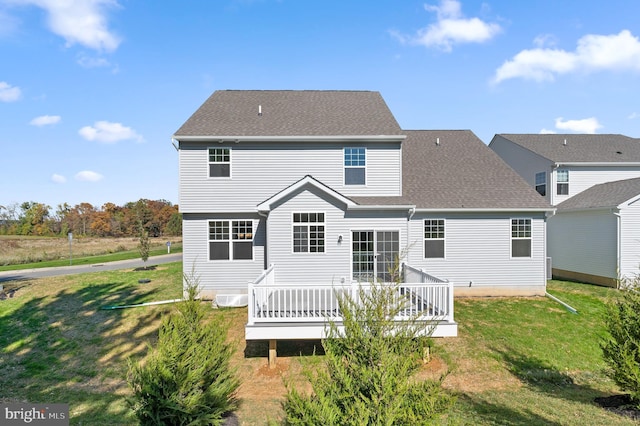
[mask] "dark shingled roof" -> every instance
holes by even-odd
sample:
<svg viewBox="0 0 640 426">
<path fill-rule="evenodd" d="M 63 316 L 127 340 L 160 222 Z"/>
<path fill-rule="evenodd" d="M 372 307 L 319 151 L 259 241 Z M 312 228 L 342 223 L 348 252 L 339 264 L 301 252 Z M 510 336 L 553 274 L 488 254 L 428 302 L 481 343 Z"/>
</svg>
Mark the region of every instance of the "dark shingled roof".
<svg viewBox="0 0 640 426">
<path fill-rule="evenodd" d="M 182 136 L 347 136 L 370 135 L 402 135 L 402 131 L 380 94 L 372 91 L 302 91 L 224 90 L 214 92 L 204 103 L 178 130 L 174 137 L 178 139 Z M 262 114 L 258 114 L 260 107 Z"/>
<path fill-rule="evenodd" d="M 640 139 L 633 138 L 618 134 L 500 134 L 498 135 L 515 143 L 556 163 L 583 162 L 640 162 Z M 566 139 L 567 144 L 563 145 Z"/>
<path fill-rule="evenodd" d="M 403 156 L 403 197 L 352 197 L 358 204 L 383 205 L 415 205 L 419 208 L 445 209 L 450 208 L 511 209 L 551 209 L 550 205 L 512 169 L 505 163 L 472 132 L 468 130 L 435 130 L 431 131 L 405 131 L 407 137 L 402 144 Z M 439 139 L 439 145 L 435 142 Z"/>
<path fill-rule="evenodd" d="M 604 207 L 609 208 L 615 207 L 639 195 L 640 195 L 640 178 L 632 178 L 595 185 L 561 203 L 557 207 L 559 211 L 577 209 L 584 209 Z"/>
</svg>

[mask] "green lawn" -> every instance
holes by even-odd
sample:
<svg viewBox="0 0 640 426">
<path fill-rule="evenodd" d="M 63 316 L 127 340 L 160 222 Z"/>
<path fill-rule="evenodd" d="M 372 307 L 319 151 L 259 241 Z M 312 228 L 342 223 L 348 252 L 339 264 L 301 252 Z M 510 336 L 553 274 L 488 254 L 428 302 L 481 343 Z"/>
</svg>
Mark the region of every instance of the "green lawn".
<svg viewBox="0 0 640 426">
<path fill-rule="evenodd" d="M 616 290 L 577 283 L 550 281 L 547 291 L 577 309 L 578 314 L 572 314 L 561 305 L 547 298 L 514 298 L 460 299 L 456 301 L 455 312 L 460 329 L 458 339 L 438 341 L 439 347 L 452 370 L 452 377 L 462 383 L 455 389 L 459 394 L 459 402 L 452 417 L 463 424 L 495 425 L 572 425 L 637 424 L 629 420 L 603 410 L 592 402 L 594 398 L 620 392 L 604 373 L 605 365 L 602 360 L 599 340 L 603 333 L 604 302 L 616 296 Z"/>
<path fill-rule="evenodd" d="M 617 388 L 605 375 L 598 342 L 603 330 L 604 301 L 616 295 L 616 290 L 574 283 L 550 281 L 548 291 L 579 310 L 577 315 L 569 313 L 559 304 L 547 298 L 508 298 L 456 299 L 455 313 L 459 326 L 459 338 L 436 339 L 435 358 L 450 372 L 445 381 L 445 387 L 458 396 L 457 406 L 446 420 L 451 424 L 488 425 L 632 425 L 632 421 L 605 411 L 593 403 L 594 397 L 618 393 Z M 161 316 L 172 309 L 173 304 L 118 310 L 100 310 L 104 306 L 139 303 L 177 298 L 181 293 L 181 262 L 160 266 L 154 271 L 127 270 L 3 283 L 6 290 L 17 289 L 15 296 L 0 303 L 0 402 L 24 400 L 49 403 L 70 403 L 72 424 L 98 425 L 107 424 L 135 424 L 124 401 L 128 391 L 125 380 L 128 356 L 138 359 L 146 353 L 146 344 L 155 340 Z M 211 315 L 225 315 L 231 326 L 231 338 L 239 344 L 234 361 L 243 383 L 240 392 L 242 405 L 238 415 L 242 424 L 265 424 L 268 419 L 278 419 L 281 414 L 280 402 L 284 393 L 283 378 L 303 384 L 302 366 L 321 361 L 323 357 L 297 356 L 297 345 L 279 345 L 278 371 L 266 369 L 266 346 L 261 344 L 248 349 L 242 339 L 247 309 L 211 311 Z M 152 279 L 149 284 L 138 284 L 140 278 Z M 288 346 L 296 349 L 287 354 L 283 353 Z"/>
</svg>

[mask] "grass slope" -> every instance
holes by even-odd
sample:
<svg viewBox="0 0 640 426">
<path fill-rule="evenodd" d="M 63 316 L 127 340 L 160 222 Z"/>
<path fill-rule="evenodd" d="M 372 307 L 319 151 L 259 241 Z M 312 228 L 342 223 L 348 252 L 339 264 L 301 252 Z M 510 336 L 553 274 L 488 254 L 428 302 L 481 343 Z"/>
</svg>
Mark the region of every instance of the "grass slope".
<svg viewBox="0 0 640 426">
<path fill-rule="evenodd" d="M 455 314 L 460 326 L 458 338 L 436 339 L 435 358 L 419 374 L 435 376 L 449 370 L 444 386 L 458 396 L 458 404 L 447 420 L 451 424 L 496 425 L 633 425 L 632 421 L 603 410 L 593 403 L 593 398 L 618 392 L 615 386 L 604 374 L 598 340 L 603 331 L 604 300 L 615 296 L 616 290 L 572 283 L 550 281 L 548 291 L 578 309 L 578 316 L 567 312 L 561 305 L 546 298 L 512 298 L 456 299 Z M 70 403 L 72 424 L 136 424 L 123 399 L 129 392 L 125 380 L 127 357 L 139 358 L 145 355 L 147 343 L 155 341 L 161 316 L 172 309 L 172 304 L 112 311 L 100 310 L 101 306 L 139 303 L 180 297 L 181 263 L 162 265 L 155 271 L 136 272 L 128 270 L 4 283 L 7 290 L 17 289 L 14 297 L 0 302 L 0 401 L 19 401 Z M 285 379 L 297 387 L 309 389 L 301 370 L 321 366 L 322 354 L 311 356 L 319 342 L 278 342 L 278 367 L 271 371 L 266 365 L 267 343 L 263 342 L 244 343 L 245 309 L 211 310 L 211 315 L 223 315 L 230 325 L 229 337 L 238 347 L 233 363 L 238 369 L 242 384 L 239 391 L 242 405 L 237 413 L 242 425 L 264 424 L 281 416 L 280 404 L 286 392 Z M 139 278 L 151 278 L 150 284 L 137 284 Z"/>
</svg>

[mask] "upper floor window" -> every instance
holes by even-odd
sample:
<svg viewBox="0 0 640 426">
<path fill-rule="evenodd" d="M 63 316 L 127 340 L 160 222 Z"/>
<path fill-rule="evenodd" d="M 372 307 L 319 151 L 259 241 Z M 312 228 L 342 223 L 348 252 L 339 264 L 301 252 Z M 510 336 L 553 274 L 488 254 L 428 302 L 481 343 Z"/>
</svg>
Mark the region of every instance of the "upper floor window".
<svg viewBox="0 0 640 426">
<path fill-rule="evenodd" d="M 366 151 L 364 147 L 360 147 L 356 148 L 344 148 L 344 185 L 365 185 L 366 179 Z"/>
<path fill-rule="evenodd" d="M 293 213 L 293 253 L 323 253 L 325 250 L 325 234 L 324 213 Z"/>
<path fill-rule="evenodd" d="M 531 243 L 532 239 L 531 226 L 531 219 L 511 219 L 511 257 L 531 257 Z"/>
<path fill-rule="evenodd" d="M 209 177 L 230 177 L 231 165 L 231 148 L 209 148 L 208 152 L 209 156 Z"/>
<path fill-rule="evenodd" d="M 540 172 L 535 174 L 535 188 L 538 193 L 543 196 L 547 195 L 546 194 L 546 172 Z"/>
<path fill-rule="evenodd" d="M 253 220 L 217 220 L 215 221 L 209 221 L 209 260 L 253 260 Z"/>
<path fill-rule="evenodd" d="M 557 169 L 557 195 L 569 195 L 569 170 L 563 169 Z"/>
<path fill-rule="evenodd" d="M 424 221 L 424 258 L 445 258 L 445 223 L 444 219 L 428 219 Z"/>
</svg>

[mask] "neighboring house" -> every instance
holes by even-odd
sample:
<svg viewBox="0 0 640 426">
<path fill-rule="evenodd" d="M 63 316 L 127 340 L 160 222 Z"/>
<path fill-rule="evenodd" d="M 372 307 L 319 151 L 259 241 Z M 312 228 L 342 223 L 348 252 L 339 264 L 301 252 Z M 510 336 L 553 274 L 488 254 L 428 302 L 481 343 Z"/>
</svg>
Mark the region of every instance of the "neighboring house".
<svg viewBox="0 0 640 426">
<path fill-rule="evenodd" d="M 618 278 L 630 277 L 638 268 L 638 236 L 640 223 L 633 219 L 635 212 L 634 197 L 640 196 L 640 189 L 635 178 L 640 178 L 640 140 L 621 135 L 602 134 L 596 135 L 558 134 L 496 134 L 489 145 L 497 154 L 553 205 L 558 207 L 557 214 L 548 220 L 548 253 L 552 261 L 554 277 L 569 279 L 604 285 L 615 286 Z"/>
<path fill-rule="evenodd" d="M 399 260 L 404 263 L 402 294 L 412 300 L 411 309 L 436 322 L 435 336 L 455 335 L 458 329 L 453 317 L 453 286 L 457 295 L 543 295 L 545 291 L 545 240 L 546 218 L 554 209 L 470 131 L 402 131 L 379 93 L 363 91 L 216 91 L 173 136 L 179 147 L 180 210 L 183 215 L 183 257 L 185 274 L 193 269 L 198 274 L 205 294 L 246 293 L 249 301 L 249 319 L 246 330 L 246 339 L 321 338 L 326 318 L 338 318 L 333 290 L 352 291 L 358 282 L 393 280 L 390 270 Z"/>
<path fill-rule="evenodd" d="M 596 185 L 557 205 L 557 212 L 548 225 L 549 255 L 553 257 L 554 275 L 560 278 L 571 279 L 609 286 L 616 287 L 619 279 L 633 279 L 640 271 L 640 177 Z"/>
<path fill-rule="evenodd" d="M 640 140 L 617 134 L 496 134 L 489 145 L 499 156 L 554 206 L 587 189 L 594 185 L 617 180 L 640 177 Z"/>
</svg>

